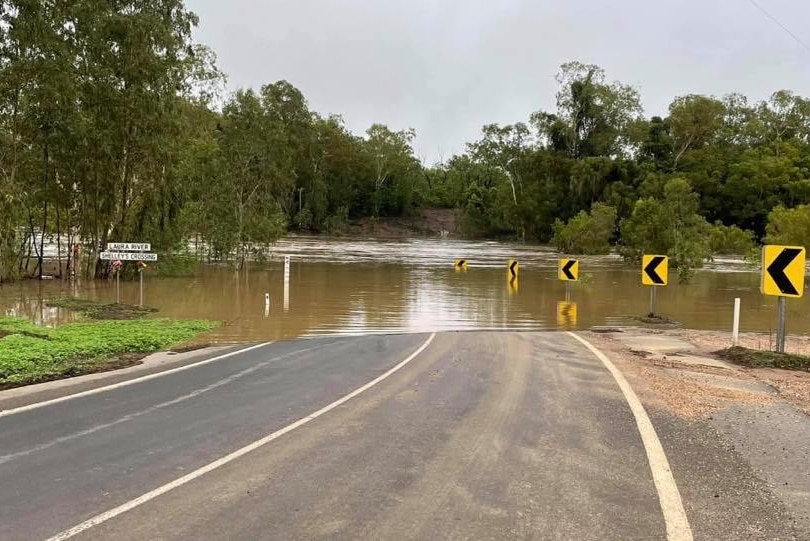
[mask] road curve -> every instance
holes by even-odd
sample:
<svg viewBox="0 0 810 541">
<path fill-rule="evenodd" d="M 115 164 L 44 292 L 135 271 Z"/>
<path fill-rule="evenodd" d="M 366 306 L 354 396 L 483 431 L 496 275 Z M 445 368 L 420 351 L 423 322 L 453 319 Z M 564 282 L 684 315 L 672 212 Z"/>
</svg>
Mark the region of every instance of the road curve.
<svg viewBox="0 0 810 541">
<path fill-rule="evenodd" d="M 611 373 L 585 346 L 564 333 L 445 333 L 428 342 L 428 335 L 371 336 L 356 338 L 327 338 L 273 344 L 164 377 L 0 418 L 0 540 L 47 539 L 176 480 L 303 418 L 307 422 L 251 452 L 79 533 L 73 539 L 578 539 L 667 540 L 667 531 L 645 449 L 632 411 Z M 312 418 L 307 417 L 359 388 L 364 391 Z M 384 379 L 367 389 L 362 386 L 384 375 Z"/>
</svg>

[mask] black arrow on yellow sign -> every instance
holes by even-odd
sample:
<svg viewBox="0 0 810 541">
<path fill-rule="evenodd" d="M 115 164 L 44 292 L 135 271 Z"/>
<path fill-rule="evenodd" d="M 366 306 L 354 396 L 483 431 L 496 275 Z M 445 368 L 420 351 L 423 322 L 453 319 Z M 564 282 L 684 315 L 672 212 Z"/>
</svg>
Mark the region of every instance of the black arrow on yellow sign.
<svg viewBox="0 0 810 541">
<path fill-rule="evenodd" d="M 767 271 L 781 292 L 786 295 L 798 295 L 799 293 L 793 283 L 785 273 L 786 269 L 797 256 L 801 254 L 802 250 L 798 248 L 784 248 L 772 263 L 767 267 Z"/>
<path fill-rule="evenodd" d="M 509 271 L 512 278 L 512 279 L 517 278 L 517 270 L 519 262 L 515 260 L 512 260 L 509 266 Z"/>
<path fill-rule="evenodd" d="M 662 262 L 666 260 L 666 257 L 662 256 L 653 257 L 646 267 L 644 267 L 644 271 L 649 277 L 654 284 L 663 285 L 665 284 L 665 281 L 657 274 L 656 269 Z"/>
<path fill-rule="evenodd" d="M 576 281 L 577 278 L 573 275 L 571 271 L 572 267 L 577 264 L 577 260 L 570 260 L 563 266 L 562 271 L 570 281 Z"/>
</svg>

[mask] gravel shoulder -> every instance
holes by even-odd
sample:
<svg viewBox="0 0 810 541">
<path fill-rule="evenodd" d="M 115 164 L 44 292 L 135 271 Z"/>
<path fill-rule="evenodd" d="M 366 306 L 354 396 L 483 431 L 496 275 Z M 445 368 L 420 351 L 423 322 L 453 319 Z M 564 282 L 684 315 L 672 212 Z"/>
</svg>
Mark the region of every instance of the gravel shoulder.
<svg viewBox="0 0 810 541">
<path fill-rule="evenodd" d="M 810 457 L 810 373 L 783 370 L 739 367 L 716 358 L 711 353 L 731 346 L 730 333 L 676 329 L 623 328 L 614 333 L 587 332 L 582 334 L 611 357 L 628 379 L 651 414 L 665 446 L 674 451 L 669 453 L 685 499 L 703 507 L 700 513 L 689 513 L 704 538 L 723 538 L 722 532 L 712 530 L 718 522 L 728 524 L 747 516 L 745 529 L 735 532 L 739 539 L 810 539 L 810 470 L 806 466 Z M 768 335 L 752 334 L 741 335 L 740 345 L 754 349 L 769 348 Z M 786 348 L 793 353 L 810 353 L 810 338 L 791 335 Z M 699 450 L 725 448 L 723 460 Z M 699 517 L 712 516 L 715 507 L 719 514 L 701 528 Z M 679 457 L 691 457 L 688 463 L 678 464 Z M 704 466 L 705 476 L 692 476 Z M 734 516 L 719 512 L 736 508 Z M 684 478 L 677 475 L 679 471 L 691 473 Z M 732 505 L 716 506 L 720 500 Z M 692 435 L 687 442 L 683 437 L 687 432 Z"/>
</svg>

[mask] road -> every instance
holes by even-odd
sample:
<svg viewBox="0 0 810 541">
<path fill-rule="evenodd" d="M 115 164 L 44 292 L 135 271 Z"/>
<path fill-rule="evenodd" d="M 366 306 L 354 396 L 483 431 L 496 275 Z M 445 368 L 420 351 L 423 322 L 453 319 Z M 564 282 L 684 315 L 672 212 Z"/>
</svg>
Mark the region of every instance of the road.
<svg viewBox="0 0 810 541">
<path fill-rule="evenodd" d="M 24 411 L 0 413 L 0 539 L 7 541 L 51 538 L 98 539 L 526 539 L 629 540 L 742 539 L 794 539 L 781 511 L 747 466 L 700 428 L 653 410 L 645 438 L 627 396 L 604 362 L 568 333 L 469 333 L 310 339 L 265 345 L 182 371 Z M 748 487 L 735 497 L 718 499 L 718 487 Z M 650 446 L 663 441 L 659 458 Z M 678 507 L 686 513 L 677 525 Z"/>
</svg>

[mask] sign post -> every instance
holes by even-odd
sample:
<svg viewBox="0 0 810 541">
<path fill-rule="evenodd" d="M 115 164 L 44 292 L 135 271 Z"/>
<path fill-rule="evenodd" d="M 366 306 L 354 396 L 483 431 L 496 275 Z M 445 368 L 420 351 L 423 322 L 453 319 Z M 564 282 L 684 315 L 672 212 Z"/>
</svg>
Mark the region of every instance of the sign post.
<svg viewBox="0 0 810 541">
<path fill-rule="evenodd" d="M 578 281 L 579 271 L 579 261 L 574 259 L 560 259 L 558 266 L 558 279 L 565 282 L 566 290 L 565 288 L 566 302 L 570 304 L 571 288 L 571 282 L 575 282 Z"/>
<path fill-rule="evenodd" d="M 289 301 L 290 279 L 290 263 L 291 257 L 288 255 L 284 255 L 284 279 L 283 302 L 283 308 L 284 312 L 289 311 Z"/>
<path fill-rule="evenodd" d="M 146 266 L 144 261 L 157 261 L 157 254 L 153 253 L 148 253 L 151 248 L 151 243 L 109 243 L 105 251 L 100 254 L 100 260 L 114 260 L 113 267 L 116 272 L 116 302 L 120 304 L 120 270 L 124 261 L 138 261 L 139 282 L 140 286 L 139 297 L 139 306 L 143 308 L 143 270 Z"/>
<path fill-rule="evenodd" d="M 792 246 L 764 245 L 762 251 L 761 291 L 764 295 L 778 296 L 777 307 L 776 353 L 785 353 L 786 331 L 786 301 L 787 297 L 798 298 L 803 297 L 804 287 L 806 252 L 805 247 Z"/>
<path fill-rule="evenodd" d="M 651 286 L 650 299 L 650 317 L 656 316 L 656 299 L 658 286 L 666 286 L 668 283 L 668 257 L 661 255 L 642 255 L 642 285 Z"/>
<path fill-rule="evenodd" d="M 139 276 L 140 288 L 139 303 L 139 307 L 143 308 L 143 270 L 144 269 L 139 266 L 139 270 L 138 268 Z"/>
</svg>

